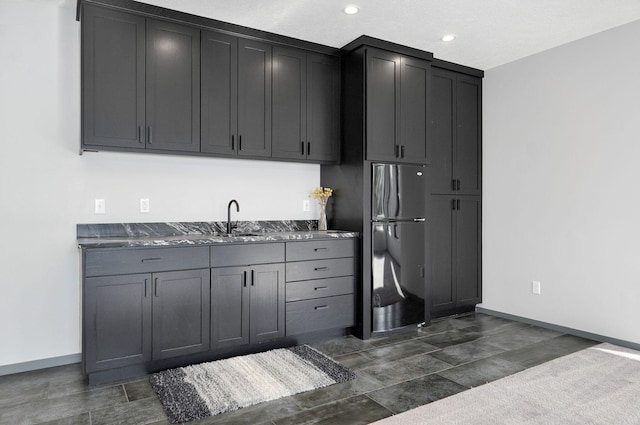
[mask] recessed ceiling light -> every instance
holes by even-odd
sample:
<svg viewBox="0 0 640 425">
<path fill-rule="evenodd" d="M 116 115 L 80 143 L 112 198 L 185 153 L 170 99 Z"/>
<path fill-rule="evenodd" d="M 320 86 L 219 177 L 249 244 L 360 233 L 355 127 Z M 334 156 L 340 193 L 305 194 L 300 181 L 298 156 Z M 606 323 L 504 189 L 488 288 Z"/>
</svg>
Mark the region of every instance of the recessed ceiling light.
<svg viewBox="0 0 640 425">
<path fill-rule="evenodd" d="M 440 39 L 445 42 L 449 42 L 455 40 L 455 35 L 451 34 L 447 34 Z"/>
<path fill-rule="evenodd" d="M 343 10 L 344 13 L 350 15 L 356 14 L 359 12 L 359 8 L 358 7 L 353 5 L 348 5 L 350 6 L 346 6 Z"/>
</svg>

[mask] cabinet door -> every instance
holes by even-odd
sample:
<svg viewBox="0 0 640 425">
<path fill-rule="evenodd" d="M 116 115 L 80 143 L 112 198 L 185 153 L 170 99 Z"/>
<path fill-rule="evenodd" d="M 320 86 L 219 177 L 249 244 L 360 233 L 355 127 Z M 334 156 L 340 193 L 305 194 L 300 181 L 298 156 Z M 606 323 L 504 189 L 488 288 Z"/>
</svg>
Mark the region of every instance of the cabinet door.
<svg viewBox="0 0 640 425">
<path fill-rule="evenodd" d="M 257 343 L 285 336 L 285 285 L 284 264 L 267 264 L 252 267 L 250 280 L 251 284 L 250 339 L 251 343 Z"/>
<path fill-rule="evenodd" d="M 146 111 L 147 117 L 147 147 L 155 149 L 196 152 L 200 150 L 200 30 L 168 22 L 148 19 L 146 50 L 147 77 L 146 81 L 147 93 Z"/>
<path fill-rule="evenodd" d="M 339 158 L 340 120 L 340 63 L 338 58 L 324 55 L 308 53 L 307 58 L 307 152 L 307 158 L 316 161 L 337 162 Z"/>
<path fill-rule="evenodd" d="M 366 54 L 366 133 L 367 140 L 366 155 L 368 160 L 379 161 L 396 161 L 398 155 L 397 150 L 398 130 L 396 126 L 397 118 L 397 109 L 400 99 L 399 83 L 400 79 L 400 55 L 368 47 Z"/>
<path fill-rule="evenodd" d="M 151 360 L 151 274 L 136 274 L 85 279 L 84 292 L 84 339 L 85 373 L 142 363 Z"/>
<path fill-rule="evenodd" d="M 211 341 L 212 349 L 241 345 L 249 343 L 249 318 L 250 304 L 249 287 L 247 282 L 249 271 L 248 267 L 229 267 L 225 268 L 211 268 Z"/>
<path fill-rule="evenodd" d="M 474 305 L 481 302 L 481 263 L 480 259 L 481 239 L 480 229 L 481 223 L 481 204 L 480 197 L 474 196 L 464 196 L 458 198 L 460 202 L 456 212 L 456 238 L 455 243 L 456 257 L 455 261 L 456 297 L 457 306 Z"/>
<path fill-rule="evenodd" d="M 429 82 L 430 63 L 426 61 L 402 57 L 401 62 L 400 105 L 399 116 L 400 136 L 398 144 L 400 145 L 400 158 L 401 162 L 424 164 L 428 163 L 428 134 Z"/>
<path fill-rule="evenodd" d="M 209 349 L 210 277 L 209 269 L 159 273 L 153 274 L 153 359 L 161 359 L 205 351 Z"/>
<path fill-rule="evenodd" d="M 444 310 L 452 309 L 455 305 L 455 291 L 453 269 L 453 240 L 454 218 L 455 212 L 452 197 L 447 195 L 432 195 L 430 199 L 429 242 L 429 279 L 431 298 L 432 314 Z"/>
<path fill-rule="evenodd" d="M 453 155 L 455 131 L 454 122 L 455 112 L 454 107 L 456 78 L 456 74 L 452 72 L 434 68 L 432 72 L 431 85 L 431 138 L 430 143 L 432 159 L 429 169 L 431 193 L 443 194 L 448 193 L 453 193 Z"/>
<path fill-rule="evenodd" d="M 98 8 L 91 5 L 83 5 L 82 34 L 82 95 L 82 114 L 83 124 L 82 133 L 83 145 L 124 147 L 140 149 L 144 148 L 143 129 L 145 125 L 145 55 L 145 19 L 139 16 Z"/>
<path fill-rule="evenodd" d="M 256 156 L 267 157 L 271 155 L 271 100 L 272 48 L 270 44 L 249 40 L 239 40 L 238 101 L 238 154 L 245 156 Z"/>
<path fill-rule="evenodd" d="M 457 78 L 456 95 L 456 118 L 457 126 L 456 131 L 455 166 L 454 173 L 460 183 L 459 192 L 465 194 L 480 194 L 481 184 L 481 79 L 460 74 Z"/>
<path fill-rule="evenodd" d="M 238 38 L 214 32 L 202 31 L 201 48 L 202 73 L 201 78 L 201 151 L 224 155 L 237 155 L 236 135 L 237 127 L 237 67 Z"/>
<path fill-rule="evenodd" d="M 306 144 L 307 138 L 306 108 L 307 102 L 307 65 L 306 52 L 300 50 L 278 47 L 274 47 L 273 54 L 273 96 L 272 157 L 300 159 L 306 158 L 307 148 Z"/>
</svg>

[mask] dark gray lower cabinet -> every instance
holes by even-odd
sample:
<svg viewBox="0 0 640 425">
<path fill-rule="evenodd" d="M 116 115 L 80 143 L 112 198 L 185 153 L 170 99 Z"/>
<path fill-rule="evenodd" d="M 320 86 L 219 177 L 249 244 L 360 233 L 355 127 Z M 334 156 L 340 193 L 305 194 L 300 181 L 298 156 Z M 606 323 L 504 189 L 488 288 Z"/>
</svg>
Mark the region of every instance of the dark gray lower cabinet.
<svg viewBox="0 0 640 425">
<path fill-rule="evenodd" d="M 354 240 L 329 240 L 325 241 L 292 242 L 286 243 L 286 283 L 287 287 L 286 302 L 286 335 L 290 336 L 331 329 L 352 327 L 355 323 L 355 281 Z"/>
<path fill-rule="evenodd" d="M 257 343 L 285 336 L 284 335 L 285 290 L 284 263 L 256 265 L 247 267 L 237 267 L 215 268 L 211 269 L 212 282 L 211 307 L 211 332 L 212 348 L 221 348 L 252 343 Z"/>
<path fill-rule="evenodd" d="M 151 330 L 152 304 L 150 284 L 152 274 L 136 274 L 132 275 L 85 278 L 84 295 L 84 331 L 83 350 L 85 369 L 87 373 L 132 365 L 150 361 L 152 352 L 151 348 L 152 334 Z"/>
<path fill-rule="evenodd" d="M 85 360 L 87 372 L 115 368 L 209 350 L 209 314 L 210 280 L 209 269 L 172 272 L 85 278 Z"/>
<path fill-rule="evenodd" d="M 349 327 L 354 325 L 354 240 L 347 239 L 235 244 L 222 244 L 210 246 L 123 248 L 96 248 L 83 250 L 83 365 L 91 383 L 104 382 L 151 371 L 167 365 L 200 361 L 236 351 L 258 350 L 247 346 L 290 336 Z"/>
<path fill-rule="evenodd" d="M 152 359 L 161 359 L 200 352 L 209 350 L 210 276 L 210 269 L 195 270 L 159 273 L 153 275 L 153 352 Z"/>
<path fill-rule="evenodd" d="M 481 201 L 479 196 L 431 195 L 430 200 L 430 227 L 429 242 L 430 280 L 432 305 L 431 309 L 432 317 L 437 317 L 455 312 L 458 309 L 473 306 L 481 301 L 481 264 L 480 260 L 481 238 L 480 230 L 481 220 Z"/>
<path fill-rule="evenodd" d="M 249 322 L 247 318 L 250 306 L 249 288 L 246 283 L 247 267 L 211 268 L 212 291 L 211 306 L 211 336 L 212 348 L 222 348 L 249 343 Z"/>
</svg>

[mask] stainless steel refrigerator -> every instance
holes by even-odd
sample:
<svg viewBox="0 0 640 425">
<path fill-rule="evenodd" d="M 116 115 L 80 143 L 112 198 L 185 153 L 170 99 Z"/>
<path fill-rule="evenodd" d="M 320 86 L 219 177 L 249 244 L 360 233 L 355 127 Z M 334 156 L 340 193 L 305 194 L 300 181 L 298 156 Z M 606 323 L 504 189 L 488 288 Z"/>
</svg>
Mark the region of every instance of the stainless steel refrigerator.
<svg viewBox="0 0 640 425">
<path fill-rule="evenodd" d="M 378 332 L 391 330 L 425 322 L 426 282 L 425 278 L 426 226 L 426 169 L 422 166 L 374 163 L 372 171 L 372 250 L 371 254 L 372 278 L 372 332 Z"/>
</svg>

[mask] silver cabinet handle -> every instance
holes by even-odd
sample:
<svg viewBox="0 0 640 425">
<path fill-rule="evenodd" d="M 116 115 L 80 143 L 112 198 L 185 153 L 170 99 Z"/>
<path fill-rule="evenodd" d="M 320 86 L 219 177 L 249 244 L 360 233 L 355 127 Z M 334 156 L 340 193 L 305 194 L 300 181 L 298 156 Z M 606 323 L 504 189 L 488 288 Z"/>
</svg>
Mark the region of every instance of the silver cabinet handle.
<svg viewBox="0 0 640 425">
<path fill-rule="evenodd" d="M 426 220 L 426 218 L 414 218 L 413 221 L 416 222 L 425 222 Z"/>
</svg>

